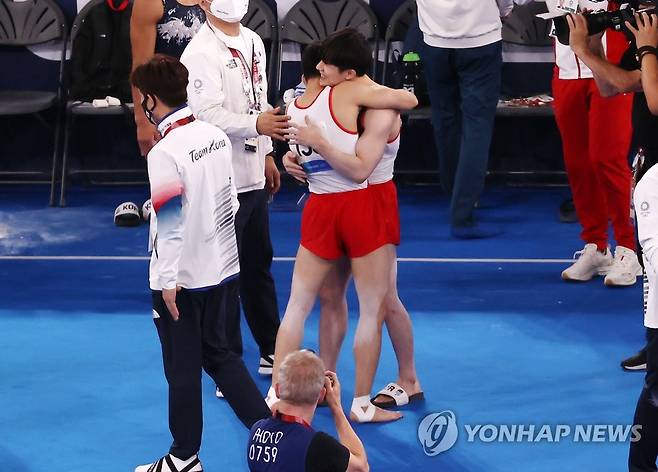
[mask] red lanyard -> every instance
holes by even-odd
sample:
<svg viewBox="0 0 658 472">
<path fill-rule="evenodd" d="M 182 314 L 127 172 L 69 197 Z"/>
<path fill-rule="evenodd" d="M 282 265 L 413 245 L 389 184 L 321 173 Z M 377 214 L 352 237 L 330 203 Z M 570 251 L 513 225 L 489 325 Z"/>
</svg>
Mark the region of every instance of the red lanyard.
<svg viewBox="0 0 658 472">
<path fill-rule="evenodd" d="M 228 48 L 234 58 L 240 60 L 242 67 L 244 80 L 247 81 L 251 78 L 251 86 L 254 102 L 254 107 L 258 109 L 260 108 L 260 104 L 257 98 L 255 82 L 257 77 L 259 78 L 258 67 L 258 63 L 256 59 L 254 42 L 252 40 L 252 57 L 251 74 L 249 74 L 249 67 L 244 57 L 240 51 L 234 48 Z"/>
<path fill-rule="evenodd" d="M 162 133 L 162 137 L 164 138 L 168 133 L 174 129 L 185 125 L 189 123 L 194 121 L 195 119 L 193 115 L 188 116 L 180 119 L 168 125 L 167 126 Z"/>
<path fill-rule="evenodd" d="M 278 413 L 277 413 L 276 417 L 282 421 L 286 423 L 295 423 L 300 424 L 310 429 L 312 429 L 311 425 L 304 419 L 300 417 Z"/>
<path fill-rule="evenodd" d="M 120 6 L 115 6 L 113 0 L 106 0 L 107 4 L 111 10 L 115 11 L 116 12 L 123 11 L 128 6 L 129 2 L 129 0 L 124 0 L 118 5 Z"/>
<path fill-rule="evenodd" d="M 253 108 L 260 110 L 261 106 L 257 96 L 256 88 L 256 84 L 260 85 L 262 79 L 258 71 L 258 61 L 255 52 L 255 46 L 252 39 L 252 64 L 250 68 L 242 53 L 238 50 L 230 47 L 218 36 L 210 22 L 205 22 L 218 40 L 225 44 L 234 59 L 239 59 L 242 68 L 243 86 L 243 90 L 250 101 L 253 97 Z M 249 86 L 249 82 L 251 82 L 251 92 L 248 90 Z"/>
</svg>

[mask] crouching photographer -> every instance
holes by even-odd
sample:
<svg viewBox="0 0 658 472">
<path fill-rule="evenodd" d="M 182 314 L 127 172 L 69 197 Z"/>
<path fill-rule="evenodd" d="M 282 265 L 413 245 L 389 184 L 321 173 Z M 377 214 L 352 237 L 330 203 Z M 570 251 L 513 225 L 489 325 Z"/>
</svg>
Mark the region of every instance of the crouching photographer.
<svg viewBox="0 0 658 472">
<path fill-rule="evenodd" d="M 632 113 L 634 140 L 639 149 L 637 162 L 636 179 L 637 184 L 634 197 L 638 226 L 638 234 L 644 254 L 642 258 L 649 283 L 644 320 L 648 336 L 648 343 L 646 351 L 647 373 L 643 390 L 637 404 L 634 424 L 642 425 L 640 441 L 631 443 L 629 458 L 629 472 L 655 471 L 658 452 L 658 350 L 658 271 L 658 166 L 652 167 L 658 160 L 658 117 L 652 115 L 648 100 L 650 96 L 658 106 L 658 63 L 656 59 L 658 40 L 658 19 L 654 14 L 640 13 L 631 18 L 625 17 L 623 25 L 616 23 L 613 28 L 627 32 L 630 44 L 619 65 L 612 64 L 605 60 L 599 34 L 590 36 L 592 20 L 583 15 L 569 15 L 566 19 L 569 29 L 569 42 L 573 51 L 592 71 L 600 92 L 604 97 L 635 91 Z M 637 7 L 653 9 L 654 3 L 644 2 Z"/>
<path fill-rule="evenodd" d="M 249 468 L 251 472 L 367 472 L 369 468 L 366 452 L 361 441 L 350 425 L 341 406 L 340 385 L 336 374 L 325 370 L 322 360 L 310 351 L 297 351 L 288 354 L 280 365 L 278 381 L 275 386 L 276 394 L 280 401 L 273 406 L 274 415 L 270 418 L 256 422 L 251 429 L 247 452 Z M 311 426 L 318 403 L 325 401 L 332 414 L 339 438 L 339 441 L 324 433 L 315 431 Z"/>
</svg>

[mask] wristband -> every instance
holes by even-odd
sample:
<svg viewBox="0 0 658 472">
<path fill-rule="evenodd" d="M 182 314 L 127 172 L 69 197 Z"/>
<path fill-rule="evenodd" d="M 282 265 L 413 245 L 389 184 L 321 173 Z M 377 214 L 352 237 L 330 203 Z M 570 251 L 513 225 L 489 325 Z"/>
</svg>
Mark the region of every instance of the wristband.
<svg viewBox="0 0 658 472">
<path fill-rule="evenodd" d="M 636 53 L 636 57 L 641 69 L 642 60 L 647 54 L 651 54 L 657 57 L 658 57 L 658 48 L 651 46 L 643 46 L 638 49 Z"/>
</svg>

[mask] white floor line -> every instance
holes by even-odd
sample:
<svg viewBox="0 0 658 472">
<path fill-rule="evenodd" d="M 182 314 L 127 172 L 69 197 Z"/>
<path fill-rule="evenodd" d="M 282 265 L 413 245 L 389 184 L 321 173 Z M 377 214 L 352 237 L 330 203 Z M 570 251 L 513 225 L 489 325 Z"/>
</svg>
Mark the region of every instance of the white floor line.
<svg viewBox="0 0 658 472">
<path fill-rule="evenodd" d="M 571 259 L 542 259 L 488 258 L 418 258 L 400 257 L 397 262 L 406 263 L 436 263 L 440 264 L 461 263 L 511 264 L 566 264 L 574 261 Z M 37 256 L 5 255 L 0 257 L 0 260 L 15 261 L 23 260 L 44 261 L 145 261 L 150 259 L 146 256 Z M 295 257 L 275 257 L 273 261 L 282 262 L 294 262 Z"/>
</svg>

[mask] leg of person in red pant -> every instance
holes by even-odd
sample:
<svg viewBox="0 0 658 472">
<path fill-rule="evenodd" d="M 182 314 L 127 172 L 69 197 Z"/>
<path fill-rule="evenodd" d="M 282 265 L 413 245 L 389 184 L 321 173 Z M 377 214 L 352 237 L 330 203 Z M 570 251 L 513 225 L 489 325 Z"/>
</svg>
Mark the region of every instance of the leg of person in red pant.
<svg viewBox="0 0 658 472">
<path fill-rule="evenodd" d="M 606 274 L 605 285 L 622 286 L 635 284 L 640 268 L 635 251 L 634 230 L 630 221 L 630 199 L 631 177 L 628 158 L 631 136 L 631 117 L 632 95 L 628 94 L 604 99 L 600 94 L 591 72 L 569 47 L 556 44 L 556 73 L 553 83 L 556 119 L 562 138 L 565 163 L 579 221 L 583 229 L 581 237 L 585 243 L 579 259 L 562 273 L 562 278 L 566 280 L 586 281 L 597 275 Z M 603 40 L 607 58 L 612 63 L 618 63 L 628 44 L 624 35 L 609 31 Z M 608 223 L 612 222 L 617 248 L 613 259 L 609 248 Z"/>
<path fill-rule="evenodd" d="M 583 229 L 581 237 L 586 244 L 577 261 L 561 273 L 564 280 L 586 281 L 597 275 L 607 274 L 605 284 L 612 286 L 633 285 L 640 269 L 635 252 L 634 232 L 630 220 L 630 183 L 631 179 L 628 157 L 631 136 L 630 119 L 631 95 L 625 95 L 609 98 L 601 97 L 593 79 L 563 80 L 556 78 L 553 83 L 555 98 L 555 114 L 562 138 L 565 163 L 579 221 Z M 614 260 L 608 249 L 609 242 L 608 225 L 611 220 L 617 245 Z"/>
<path fill-rule="evenodd" d="M 612 263 L 612 257 L 608 249 L 606 194 L 599 180 L 595 165 L 590 155 L 590 134 L 589 119 L 591 99 L 590 84 L 594 79 L 561 79 L 554 77 L 553 85 L 555 116 L 562 140 L 565 165 L 579 221 L 582 227 L 581 239 L 585 242 L 585 246 L 576 262 L 562 273 L 562 278 L 566 280 L 586 281 L 609 270 Z"/>
<path fill-rule="evenodd" d="M 601 97 L 595 83 L 591 81 L 589 125 L 589 144 L 590 158 L 594 163 L 598 178 L 606 197 L 607 220 L 611 222 L 616 243 L 613 264 L 605 278 L 605 286 L 627 286 L 635 284 L 641 269 L 636 253 L 635 230 L 630 218 L 631 206 L 631 174 L 628 158 L 632 131 L 630 118 L 632 103 L 632 94 L 619 95 L 608 98 Z"/>
</svg>

